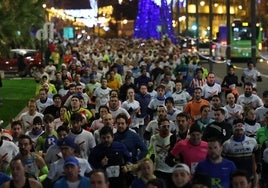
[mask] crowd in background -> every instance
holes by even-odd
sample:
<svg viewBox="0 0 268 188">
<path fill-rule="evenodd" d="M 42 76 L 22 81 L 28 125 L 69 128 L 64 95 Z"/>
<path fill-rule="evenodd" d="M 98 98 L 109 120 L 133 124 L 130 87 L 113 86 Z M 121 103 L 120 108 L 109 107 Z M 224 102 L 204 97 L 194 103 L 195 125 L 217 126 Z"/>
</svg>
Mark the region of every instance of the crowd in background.
<svg viewBox="0 0 268 188">
<path fill-rule="evenodd" d="M 266 187 L 268 178 L 268 90 L 263 92 L 262 97 L 257 94 L 257 82 L 262 81 L 261 75 L 254 67 L 253 62 L 249 61 L 240 79 L 235 73 L 234 67 L 230 65 L 228 73 L 220 84 L 216 74 L 203 67 L 197 54 L 188 51 L 166 39 L 160 40 L 140 40 L 119 38 L 113 39 L 91 38 L 92 39 L 68 43 L 56 44 L 51 41 L 45 54 L 46 64 L 35 79 L 36 83 L 35 98 L 29 100 L 26 111 L 11 123 L 11 128 L 1 130 L 0 157 L 0 187 L 111 187 L 130 187 L 134 188 L 153 187 L 179 188 L 184 187 L 249 187 Z M 244 93 L 239 93 L 237 87 L 243 87 Z"/>
</svg>

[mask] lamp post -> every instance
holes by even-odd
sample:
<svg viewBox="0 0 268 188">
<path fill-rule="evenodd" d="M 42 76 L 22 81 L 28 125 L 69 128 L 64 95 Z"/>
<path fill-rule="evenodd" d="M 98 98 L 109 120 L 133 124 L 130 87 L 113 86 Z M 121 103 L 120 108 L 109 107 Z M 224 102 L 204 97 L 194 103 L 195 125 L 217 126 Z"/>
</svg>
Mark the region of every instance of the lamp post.
<svg viewBox="0 0 268 188">
<path fill-rule="evenodd" d="M 256 53 L 256 47 L 257 49 L 256 44 L 256 4 L 255 0 L 251 0 L 251 29 L 252 33 L 251 42 L 251 51 L 252 59 L 251 59 L 254 65 L 255 67 L 256 65 L 256 60 L 257 62 Z"/>
<path fill-rule="evenodd" d="M 186 20 L 185 19 L 186 27 L 186 33 L 188 33 L 189 19 L 188 6 L 189 5 L 188 0 L 186 0 L 185 12 Z"/>
<path fill-rule="evenodd" d="M 176 20 L 178 23 L 178 29 L 177 27 L 178 31 L 178 37 L 180 34 L 180 27 L 181 29 L 180 24 L 181 24 L 180 21 L 179 16 L 180 18 L 180 1 L 178 1 L 177 5 L 176 8 L 177 6 L 176 13 Z"/>
<path fill-rule="evenodd" d="M 231 57 L 231 53 L 230 40 L 230 36 L 231 38 L 230 33 L 231 29 L 230 16 L 230 0 L 227 0 L 226 3 L 226 13 L 227 17 L 226 18 L 227 34 L 227 41 L 226 56 L 226 60 L 229 61 L 230 61 Z M 228 64 L 227 62 L 226 71 L 228 74 Z"/>
<path fill-rule="evenodd" d="M 47 7 L 48 6 L 44 3 L 43 5 L 42 3 L 42 6 L 45 12 L 45 21 L 47 21 L 48 23 L 49 19 L 49 15 L 46 9 Z"/>
<path fill-rule="evenodd" d="M 209 24 L 210 30 L 209 34 L 210 48 L 210 57 L 212 57 L 212 32 L 213 28 L 212 30 L 213 26 L 213 13 L 212 0 L 209 0 Z M 213 71 L 213 64 L 211 59 L 209 59 L 209 71 Z"/>
<path fill-rule="evenodd" d="M 196 0 L 195 5 L 196 3 L 196 11 L 195 15 L 196 17 L 196 24 L 197 28 L 196 33 L 196 37 L 199 38 L 199 2 L 198 4 L 199 0 Z"/>
<path fill-rule="evenodd" d="M 196 18 L 196 34 L 195 32 L 196 36 L 196 47 L 198 51 L 199 49 L 199 11 L 198 6 L 199 8 L 198 4 L 199 0 L 197 0 L 195 1 L 196 7 L 195 5 L 196 10 L 195 14 Z"/>
</svg>

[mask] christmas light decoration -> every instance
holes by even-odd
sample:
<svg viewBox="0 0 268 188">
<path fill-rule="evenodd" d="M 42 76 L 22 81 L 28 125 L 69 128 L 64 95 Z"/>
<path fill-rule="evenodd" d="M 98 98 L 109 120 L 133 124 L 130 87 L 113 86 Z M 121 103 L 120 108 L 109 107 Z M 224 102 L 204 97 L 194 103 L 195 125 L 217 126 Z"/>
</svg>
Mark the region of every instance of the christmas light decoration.
<svg viewBox="0 0 268 188">
<path fill-rule="evenodd" d="M 148 39 L 152 38 L 160 40 L 161 39 L 166 37 L 172 39 L 173 42 L 175 38 L 172 24 L 172 5 L 170 0 L 141 0 L 139 3 L 139 7 L 137 16 L 134 29 L 134 37 L 137 38 Z"/>
</svg>

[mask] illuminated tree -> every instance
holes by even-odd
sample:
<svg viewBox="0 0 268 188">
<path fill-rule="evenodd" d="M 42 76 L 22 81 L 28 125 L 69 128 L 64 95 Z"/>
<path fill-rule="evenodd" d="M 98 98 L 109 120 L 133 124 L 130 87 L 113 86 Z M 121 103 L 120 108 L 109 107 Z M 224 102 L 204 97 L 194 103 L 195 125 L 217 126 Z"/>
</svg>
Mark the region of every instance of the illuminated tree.
<svg viewBox="0 0 268 188">
<path fill-rule="evenodd" d="M 165 36 L 173 40 L 174 36 L 174 34 L 172 26 L 172 10 L 171 1 L 163 0 L 141 0 L 139 3 L 139 7 L 134 30 L 134 37 L 137 38 L 149 39 L 150 38 L 160 39 Z"/>
</svg>

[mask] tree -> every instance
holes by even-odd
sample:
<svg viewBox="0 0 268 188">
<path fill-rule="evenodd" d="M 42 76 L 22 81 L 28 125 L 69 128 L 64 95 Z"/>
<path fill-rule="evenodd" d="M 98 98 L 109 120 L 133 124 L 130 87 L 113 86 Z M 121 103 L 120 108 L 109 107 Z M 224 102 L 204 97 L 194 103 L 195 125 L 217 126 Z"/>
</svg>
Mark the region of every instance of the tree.
<svg viewBox="0 0 268 188">
<path fill-rule="evenodd" d="M 34 48 L 34 42 L 35 38 L 31 32 L 35 29 L 41 28 L 45 20 L 45 11 L 42 6 L 45 0 L 0 0 L 0 17 L 2 18 L 0 24 L 0 50 L 1 54 L 6 54 L 10 48 Z"/>
<path fill-rule="evenodd" d="M 134 34 L 135 38 L 140 38 L 147 39 L 152 38 L 156 39 L 167 38 L 174 39 L 174 32 L 172 26 L 172 5 L 165 0 L 140 0 L 138 12 L 135 24 Z"/>
</svg>

